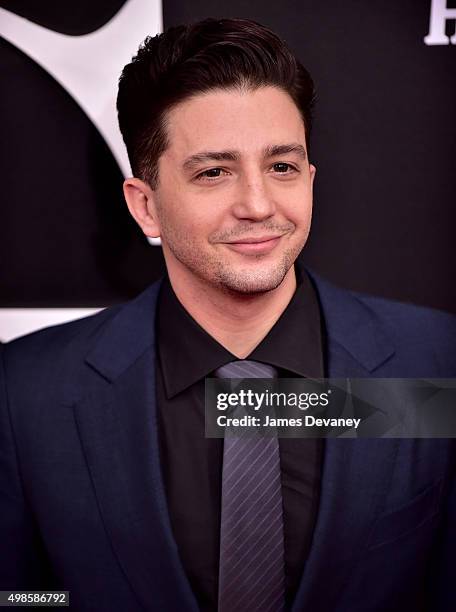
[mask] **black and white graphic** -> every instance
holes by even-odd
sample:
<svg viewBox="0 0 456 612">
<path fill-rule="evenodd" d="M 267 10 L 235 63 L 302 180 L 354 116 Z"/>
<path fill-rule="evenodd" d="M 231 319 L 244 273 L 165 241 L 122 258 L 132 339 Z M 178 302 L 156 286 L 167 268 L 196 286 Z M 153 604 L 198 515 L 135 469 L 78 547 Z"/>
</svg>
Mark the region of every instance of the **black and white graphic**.
<svg viewBox="0 0 456 612">
<path fill-rule="evenodd" d="M 121 189 L 123 177 L 130 174 L 128 159 L 117 124 L 115 102 L 119 73 L 145 37 L 162 30 L 161 5 L 159 0 L 129 0 L 125 2 L 104 2 L 92 11 L 87 2 L 73 12 L 73 26 L 68 13 L 45 3 L 38 8 L 31 3 L 7 2 L 0 11 L 0 51 L 3 59 L 2 82 L 3 145 L 1 154 L 4 183 L 0 224 L 2 229 L 0 283 L 0 338 L 5 339 L 38 326 L 71 318 L 86 311 L 49 311 L 48 308 L 100 307 L 133 296 L 164 271 L 161 249 L 152 248 L 130 217 L 124 203 Z M 31 317 L 31 307 L 39 308 Z M 27 307 L 25 312 L 10 310 Z"/>
</svg>

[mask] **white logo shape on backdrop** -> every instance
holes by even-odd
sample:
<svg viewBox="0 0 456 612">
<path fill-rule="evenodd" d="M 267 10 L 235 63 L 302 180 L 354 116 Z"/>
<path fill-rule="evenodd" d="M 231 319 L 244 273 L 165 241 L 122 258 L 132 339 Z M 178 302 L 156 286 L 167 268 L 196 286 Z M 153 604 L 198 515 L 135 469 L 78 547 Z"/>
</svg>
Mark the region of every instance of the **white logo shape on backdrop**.
<svg viewBox="0 0 456 612">
<path fill-rule="evenodd" d="M 118 78 L 124 65 L 129 62 L 139 45 L 145 37 L 162 31 L 162 13 L 161 0 L 128 0 L 110 21 L 93 33 L 80 36 L 69 36 L 51 31 L 4 9 L 0 8 L 0 35 L 31 58 L 51 75 L 71 95 L 97 128 L 110 149 L 124 176 L 130 175 L 131 171 L 127 155 L 118 126 L 115 105 Z M 0 309 L 0 341 L 6 341 L 52 324 L 57 324 L 92 314 L 100 309 L 66 309 L 27 308 L 23 309 Z M 148 239 L 153 244 L 160 244 L 160 240 Z"/>
<path fill-rule="evenodd" d="M 447 8 L 447 0 L 432 0 L 431 4 L 430 21 L 429 34 L 424 39 L 425 45 L 449 45 L 450 43 L 456 45 L 456 25 L 455 28 L 455 33 L 450 37 L 445 34 L 447 20 L 456 20 L 456 8 Z"/>
<path fill-rule="evenodd" d="M 130 175 L 131 171 L 125 147 L 118 126 L 115 103 L 118 81 L 122 68 L 128 63 L 145 37 L 162 31 L 162 19 L 161 0 L 128 0 L 112 19 L 96 31 L 83 36 L 71 36 L 51 31 L 0 7 L 0 35 L 26 54 L 42 67 L 71 95 L 97 128 L 109 147 L 124 176 Z M 160 244 L 159 239 L 148 239 L 153 244 Z"/>
</svg>

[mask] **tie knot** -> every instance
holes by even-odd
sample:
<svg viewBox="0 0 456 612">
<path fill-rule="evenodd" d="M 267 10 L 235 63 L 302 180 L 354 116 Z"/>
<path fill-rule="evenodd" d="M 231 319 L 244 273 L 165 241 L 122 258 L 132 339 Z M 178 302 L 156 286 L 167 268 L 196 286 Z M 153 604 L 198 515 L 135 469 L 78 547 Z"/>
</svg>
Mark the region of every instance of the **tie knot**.
<svg viewBox="0 0 456 612">
<path fill-rule="evenodd" d="M 229 363 L 215 370 L 214 375 L 219 378 L 277 378 L 277 372 L 276 368 L 268 364 L 263 363 L 251 360 L 237 360 Z"/>
</svg>

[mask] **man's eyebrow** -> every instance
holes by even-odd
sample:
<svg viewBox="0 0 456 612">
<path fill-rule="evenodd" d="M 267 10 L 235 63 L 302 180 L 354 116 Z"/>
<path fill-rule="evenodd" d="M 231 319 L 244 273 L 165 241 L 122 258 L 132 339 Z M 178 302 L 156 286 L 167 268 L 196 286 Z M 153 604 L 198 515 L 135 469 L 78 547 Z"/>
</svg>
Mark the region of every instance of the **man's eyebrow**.
<svg viewBox="0 0 456 612">
<path fill-rule="evenodd" d="M 288 144 L 284 144 L 272 145 L 268 147 L 264 150 L 264 156 L 265 158 L 278 156 L 287 154 L 292 153 L 296 154 L 304 160 L 308 157 L 304 146 L 298 143 L 290 143 Z"/>
<path fill-rule="evenodd" d="M 182 167 L 186 170 L 190 170 L 194 168 L 203 163 L 214 161 L 238 161 L 240 156 L 238 152 L 230 150 L 224 151 L 206 151 L 200 152 L 190 156 L 184 162 Z"/>
<path fill-rule="evenodd" d="M 199 152 L 188 157 L 183 163 L 183 170 L 191 170 L 200 165 L 201 164 L 214 161 L 238 161 L 241 156 L 238 151 L 230 150 L 226 150 L 222 151 L 205 151 Z M 296 154 L 304 160 L 307 158 L 306 150 L 304 146 L 298 143 L 289 143 L 285 144 L 270 145 L 263 150 L 263 155 L 265 159 L 276 156 L 285 155 L 291 153 Z"/>
</svg>

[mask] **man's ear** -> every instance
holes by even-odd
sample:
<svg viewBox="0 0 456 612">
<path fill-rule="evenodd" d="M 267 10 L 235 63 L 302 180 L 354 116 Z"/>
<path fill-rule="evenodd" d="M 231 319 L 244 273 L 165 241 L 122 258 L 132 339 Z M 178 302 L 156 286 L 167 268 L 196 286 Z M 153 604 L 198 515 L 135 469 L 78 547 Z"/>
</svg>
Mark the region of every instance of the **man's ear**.
<svg viewBox="0 0 456 612">
<path fill-rule="evenodd" d="M 145 235 L 152 238 L 158 238 L 160 235 L 160 229 L 156 210 L 155 197 L 155 193 L 147 183 L 137 178 L 132 177 L 125 180 L 123 184 L 123 190 L 125 199 L 130 213 L 141 228 Z"/>
<path fill-rule="evenodd" d="M 311 190 L 313 190 L 313 185 L 315 177 L 316 172 L 316 168 L 313 164 L 309 164 L 310 178 L 311 186 Z"/>
</svg>

